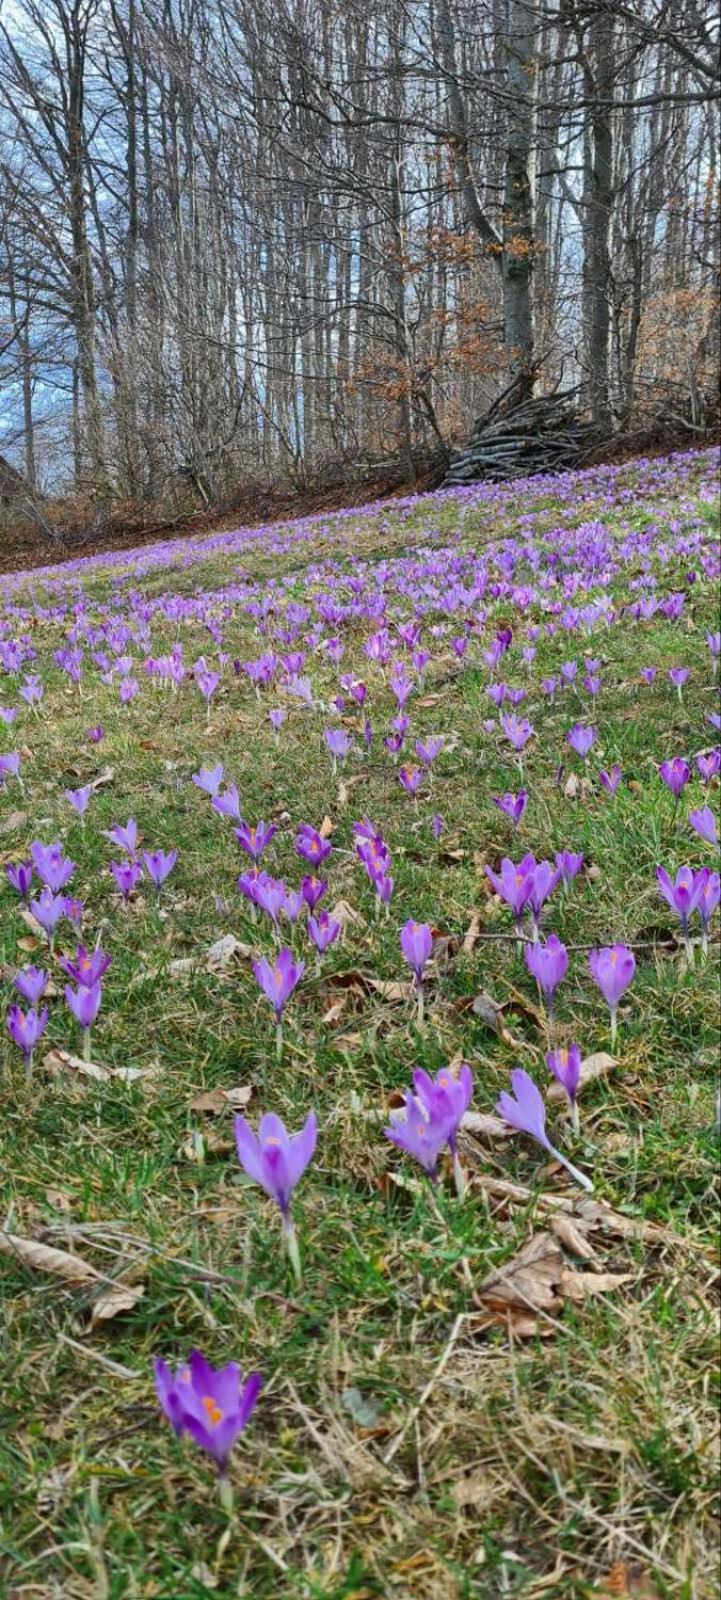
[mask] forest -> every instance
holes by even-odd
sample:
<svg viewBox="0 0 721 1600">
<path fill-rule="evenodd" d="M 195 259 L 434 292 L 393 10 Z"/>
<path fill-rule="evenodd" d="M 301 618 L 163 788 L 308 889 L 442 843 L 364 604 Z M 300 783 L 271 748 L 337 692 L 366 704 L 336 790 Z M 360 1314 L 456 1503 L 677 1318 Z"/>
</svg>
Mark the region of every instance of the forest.
<svg viewBox="0 0 721 1600">
<path fill-rule="evenodd" d="M 151 508 L 152 516 L 246 504 L 259 488 L 386 483 L 442 482 L 454 455 L 493 407 L 510 416 L 531 401 L 531 435 L 545 398 L 563 395 L 564 465 L 590 461 L 594 444 L 701 444 L 715 426 L 719 320 L 717 16 L 701 0 L 314 0 L 14 0 L 0 10 L 0 495 L 4 525 L 25 516 L 49 536 L 58 517 L 92 531 L 115 505 Z"/>
</svg>

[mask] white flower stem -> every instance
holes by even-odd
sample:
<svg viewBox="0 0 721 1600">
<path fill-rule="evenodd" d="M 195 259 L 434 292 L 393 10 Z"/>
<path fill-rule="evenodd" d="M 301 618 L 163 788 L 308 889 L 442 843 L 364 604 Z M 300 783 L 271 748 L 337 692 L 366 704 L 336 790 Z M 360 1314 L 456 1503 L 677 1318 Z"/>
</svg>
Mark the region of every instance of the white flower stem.
<svg viewBox="0 0 721 1600">
<path fill-rule="evenodd" d="M 458 1198 L 463 1199 L 467 1190 L 467 1179 L 457 1151 L 453 1155 L 453 1173 L 456 1192 Z"/>
<path fill-rule="evenodd" d="M 551 1145 L 549 1145 L 549 1151 L 560 1164 L 564 1166 L 574 1180 L 588 1192 L 593 1192 L 593 1184 L 591 1180 L 568 1160 L 564 1155 Z"/>
<path fill-rule="evenodd" d="M 232 1516 L 234 1511 L 234 1498 L 232 1485 L 225 1473 L 221 1473 L 218 1482 L 220 1503 L 223 1510 L 228 1516 Z"/>
<path fill-rule="evenodd" d="M 302 1280 L 302 1270 L 297 1236 L 294 1224 L 290 1218 L 284 1218 L 283 1224 L 285 1245 L 288 1257 L 296 1283 L 300 1284 Z"/>
</svg>

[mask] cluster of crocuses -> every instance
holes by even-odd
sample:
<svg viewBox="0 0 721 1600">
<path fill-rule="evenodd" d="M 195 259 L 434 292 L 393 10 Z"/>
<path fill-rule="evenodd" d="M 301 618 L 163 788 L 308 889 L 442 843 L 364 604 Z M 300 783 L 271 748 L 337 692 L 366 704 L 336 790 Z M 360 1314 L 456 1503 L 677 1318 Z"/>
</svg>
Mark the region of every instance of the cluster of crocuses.
<svg viewBox="0 0 721 1600">
<path fill-rule="evenodd" d="M 84 1060 L 91 1061 L 91 1030 L 99 1012 L 102 1000 L 101 980 L 110 965 L 111 957 L 98 946 L 91 952 L 82 944 L 78 944 L 74 958 L 61 957 L 59 965 L 75 986 L 65 984 L 64 997 L 68 1008 L 82 1030 Z M 34 1051 L 46 1027 L 48 1019 L 48 1007 L 39 1008 L 50 982 L 50 974 L 46 970 L 30 965 L 17 972 L 12 985 L 29 1008 L 24 1011 L 16 1001 L 8 1007 L 6 1021 L 9 1034 L 23 1055 L 28 1083 L 32 1078 Z"/>
<path fill-rule="evenodd" d="M 382 835 L 368 817 L 365 817 L 354 825 L 354 844 L 356 856 L 363 866 L 377 897 L 376 902 L 376 910 L 381 905 L 385 906 L 387 916 L 394 887 L 392 872 L 391 852 Z"/>
<path fill-rule="evenodd" d="M 527 853 L 517 865 L 508 857 L 502 858 L 499 873 L 487 865 L 484 870 L 496 893 L 511 909 L 519 941 L 524 938 L 524 913 L 529 912 L 531 920 L 532 935 L 534 939 L 540 938 L 540 925 L 543 906 L 561 882 L 567 887 L 583 866 L 583 856 L 567 852 L 558 852 L 554 866 L 547 860 L 537 861 L 533 854 Z"/>
<path fill-rule="evenodd" d="M 244 1379 L 234 1362 L 216 1371 L 197 1350 L 174 1374 L 162 1359 L 155 1362 L 156 1389 L 162 1409 L 178 1436 L 188 1434 L 215 1462 L 221 1479 L 221 1497 L 229 1508 L 233 1500 L 227 1478 L 228 1459 L 233 1446 L 255 1407 L 262 1380 L 256 1372 Z M 449 1152 L 457 1195 L 462 1199 L 467 1187 L 459 1151 L 459 1134 L 473 1094 L 473 1075 L 467 1063 L 461 1063 L 456 1071 L 444 1066 L 433 1078 L 422 1068 L 415 1069 L 401 1108 L 391 1112 L 390 1124 L 383 1129 L 386 1138 L 418 1163 L 433 1185 L 438 1182 L 441 1157 Z M 318 1122 L 312 1111 L 299 1133 L 291 1134 L 276 1114 L 261 1116 L 257 1135 L 243 1116 L 234 1118 L 237 1155 L 248 1178 L 263 1189 L 279 1209 L 284 1246 L 296 1281 L 302 1276 L 300 1252 L 292 1205 L 294 1191 L 316 1152 Z M 532 1138 L 584 1188 L 591 1191 L 593 1182 L 553 1145 L 546 1131 L 546 1112 L 542 1094 L 526 1070 L 517 1069 L 511 1073 L 511 1092 L 501 1092 L 496 1110 L 510 1127 Z M 574 1131 L 578 1131 L 577 1095 L 582 1061 L 578 1044 L 548 1053 L 548 1069 L 564 1088 L 572 1111 Z"/>
<path fill-rule="evenodd" d="M 128 902 L 144 873 L 152 883 L 160 901 L 163 885 L 177 863 L 178 852 L 175 848 L 167 852 L 160 850 L 139 852 L 138 847 L 139 830 L 135 818 L 129 818 L 126 824 L 116 824 L 110 829 L 105 831 L 105 837 L 123 853 L 124 859 L 119 862 L 113 859 L 108 866 L 124 903 Z"/>
<path fill-rule="evenodd" d="M 299 889 L 293 889 L 261 868 L 258 863 L 277 833 L 276 825 L 262 821 L 252 825 L 242 818 L 237 787 L 230 784 L 222 795 L 223 768 L 220 764 L 214 769 L 202 769 L 192 777 L 194 782 L 203 792 L 210 794 L 213 807 L 222 815 L 230 816 L 239 823 L 234 832 L 242 851 L 251 858 L 252 866 L 240 875 L 237 881 L 238 892 L 250 903 L 254 918 L 259 910 L 268 917 L 277 943 L 281 944 L 281 918 L 285 917 L 292 926 L 306 913 L 305 929 L 316 954 L 316 968 L 320 971 L 320 959 L 341 934 L 341 923 L 319 904 L 328 889 L 327 880 L 318 876 L 316 869 L 321 867 L 331 852 L 331 843 L 309 823 L 300 824 L 295 839 L 296 855 L 314 870 L 303 876 Z M 305 972 L 305 960 L 295 960 L 291 949 L 283 946 L 272 961 L 262 956 L 253 961 L 253 970 L 258 983 L 275 1013 L 278 1056 L 282 1053 L 284 1008 Z"/>
<path fill-rule="evenodd" d="M 691 939 L 691 917 L 698 913 L 702 932 L 702 953 L 706 958 L 708 947 L 708 933 L 710 921 L 721 900 L 721 879 L 718 873 L 706 867 L 695 870 L 687 865 L 681 866 L 672 878 L 666 869 L 659 865 L 656 870 L 659 892 L 679 918 L 688 957 L 693 962 L 693 945 Z"/>
<path fill-rule="evenodd" d="M 37 924 L 44 930 L 52 954 L 59 925 L 64 919 L 78 928 L 82 925 L 83 905 L 76 898 L 63 892 L 70 883 L 75 871 L 75 862 L 64 855 L 60 840 L 48 845 L 36 839 L 31 846 L 29 859 L 6 865 L 6 874 L 9 884 L 27 905 Z M 39 893 L 33 894 L 35 877 L 39 883 Z"/>
</svg>

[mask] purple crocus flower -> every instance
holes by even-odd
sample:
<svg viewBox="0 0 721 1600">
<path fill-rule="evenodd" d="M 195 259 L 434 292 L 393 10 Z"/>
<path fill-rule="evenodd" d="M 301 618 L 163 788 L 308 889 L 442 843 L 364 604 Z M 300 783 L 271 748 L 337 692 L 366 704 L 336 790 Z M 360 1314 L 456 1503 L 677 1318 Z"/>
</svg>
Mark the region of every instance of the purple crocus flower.
<svg viewBox="0 0 721 1600">
<path fill-rule="evenodd" d="M 31 889 L 34 869 L 31 861 L 6 865 L 6 872 L 7 879 L 11 886 L 23 899 L 27 900 Z"/>
<path fill-rule="evenodd" d="M 132 677 L 125 676 L 122 681 L 119 690 L 119 697 L 122 704 L 129 704 L 136 696 L 139 692 L 140 686 L 138 680 Z"/>
<path fill-rule="evenodd" d="M 333 771 L 336 772 L 338 760 L 343 761 L 349 753 L 351 748 L 351 742 L 347 733 L 342 729 L 325 729 L 324 734 L 325 742 L 332 758 Z"/>
<path fill-rule="evenodd" d="M 200 768 L 198 772 L 192 774 L 192 782 L 203 792 L 214 798 L 218 795 L 224 774 L 224 768 L 222 763 L 218 763 L 214 768 Z"/>
<path fill-rule="evenodd" d="M 448 1068 L 442 1068 L 433 1080 L 423 1069 L 416 1069 L 413 1074 L 413 1083 L 417 1100 L 425 1110 L 429 1123 L 437 1125 L 445 1124 L 447 1128 L 447 1142 L 452 1155 L 456 1188 L 459 1198 L 463 1195 L 466 1185 L 458 1154 L 457 1140 L 461 1121 L 469 1107 L 473 1091 L 473 1078 L 470 1067 L 465 1063 L 461 1063 L 456 1077 Z"/>
<path fill-rule="evenodd" d="M 665 868 L 657 865 L 656 874 L 660 893 L 679 917 L 689 959 L 693 959 L 689 935 L 689 919 L 695 909 L 703 884 L 701 874 L 695 874 L 691 866 L 683 866 L 678 869 L 673 881 Z"/>
<path fill-rule="evenodd" d="M 502 858 L 500 875 L 496 874 L 490 867 L 486 866 L 484 870 L 495 891 L 509 906 L 513 914 L 517 931 L 520 935 L 522 914 L 528 902 L 533 886 L 528 873 L 528 861 L 534 859 L 526 857 L 517 868 L 509 858 Z"/>
<path fill-rule="evenodd" d="M 544 998 L 550 1018 L 552 1014 L 555 992 L 565 976 L 568 968 L 568 953 L 566 948 L 556 935 L 551 933 L 544 945 L 538 942 L 526 945 L 524 954 L 527 968 L 535 979 Z"/>
<path fill-rule="evenodd" d="M 667 760 L 660 764 L 658 770 L 661 777 L 677 800 L 691 775 L 689 764 L 681 757 L 676 757 L 671 760 Z"/>
<path fill-rule="evenodd" d="M 216 794 L 211 798 L 211 807 L 219 814 L 241 823 L 242 819 L 238 792 L 236 784 L 230 783 L 223 794 Z"/>
<path fill-rule="evenodd" d="M 646 684 L 650 686 L 654 681 L 657 675 L 657 668 L 649 666 L 641 669 L 641 677 Z"/>
<path fill-rule="evenodd" d="M 64 899 L 64 916 L 78 932 L 81 929 L 84 915 L 84 904 L 79 898 L 66 896 Z"/>
<path fill-rule="evenodd" d="M 85 786 L 74 790 L 64 790 L 64 796 L 68 803 L 77 814 L 83 819 L 93 792 L 91 786 Z"/>
<path fill-rule="evenodd" d="M 326 911 L 321 911 L 317 919 L 312 914 L 308 918 L 307 925 L 308 933 L 319 955 L 324 953 L 337 939 L 341 930 L 341 924 Z"/>
<path fill-rule="evenodd" d="M 413 971 L 418 991 L 419 1020 L 422 1020 L 423 1010 L 423 991 L 422 987 L 424 970 L 432 952 L 433 938 L 430 925 L 418 923 L 410 919 L 402 928 L 400 936 L 401 949 L 405 959 Z"/>
<path fill-rule="evenodd" d="M 533 920 L 534 937 L 537 938 L 539 933 L 541 912 L 546 901 L 554 892 L 561 878 L 561 869 L 557 865 L 554 869 L 548 860 L 536 862 L 532 855 L 527 855 L 520 864 L 519 871 L 525 872 L 529 885 L 528 904 Z"/>
<path fill-rule="evenodd" d="M 444 830 L 444 818 L 439 814 L 434 814 L 431 821 L 431 827 L 434 838 L 437 842 L 440 839 Z"/>
<path fill-rule="evenodd" d="M 143 852 L 142 856 L 143 864 L 147 873 L 160 895 L 164 883 L 176 864 L 178 857 L 178 851 L 174 849 L 166 853 L 161 850 L 150 852 Z"/>
<path fill-rule="evenodd" d="M 668 670 L 668 680 L 677 690 L 679 700 L 682 704 L 682 690 L 690 675 L 689 669 L 682 667 L 675 667 Z"/>
<path fill-rule="evenodd" d="M 513 1093 L 501 1092 L 497 1104 L 497 1111 L 509 1125 L 534 1139 L 565 1167 L 574 1180 L 590 1192 L 593 1187 L 591 1181 L 551 1144 L 545 1130 L 545 1108 L 542 1095 L 528 1073 L 521 1069 L 515 1069 L 511 1074 Z"/>
<path fill-rule="evenodd" d="M 99 946 L 89 954 L 84 944 L 78 944 L 74 960 L 67 957 L 62 957 L 59 964 L 64 972 L 81 988 L 92 988 L 105 974 L 111 963 L 112 957 L 102 951 Z"/>
<path fill-rule="evenodd" d="M 579 1132 L 579 1123 L 577 1097 L 581 1071 L 581 1052 L 578 1044 L 574 1043 L 565 1048 L 561 1048 L 550 1051 L 545 1057 L 548 1068 L 566 1092 L 571 1108 L 574 1131 Z"/>
<path fill-rule="evenodd" d="M 451 1135 L 454 1116 L 445 1103 L 441 1106 L 436 1098 L 427 1104 L 408 1089 L 405 1095 L 403 1116 L 394 1117 L 390 1125 L 383 1130 L 386 1137 L 398 1147 L 419 1162 L 432 1182 L 436 1181 L 439 1158 Z"/>
<path fill-rule="evenodd" d="M 281 728 L 287 717 L 287 711 L 283 708 L 273 708 L 268 711 L 268 719 L 273 729 L 277 739 Z"/>
<path fill-rule="evenodd" d="M 230 1453 L 238 1437 L 248 1422 L 256 1404 L 262 1381 L 259 1373 L 251 1373 L 244 1380 L 238 1365 L 233 1362 L 215 1370 L 198 1350 L 192 1350 L 188 1361 L 174 1374 L 165 1362 L 156 1358 L 154 1365 L 156 1391 L 162 1409 L 178 1437 L 186 1432 L 217 1464 L 220 1474 L 224 1477 Z"/>
<path fill-rule="evenodd" d="M 41 841 L 35 840 L 31 846 L 31 856 L 35 870 L 42 883 L 56 895 L 65 887 L 72 877 L 75 869 L 75 863 L 64 856 L 60 841 L 46 847 Z"/>
<path fill-rule="evenodd" d="M 568 889 L 575 878 L 581 870 L 584 860 L 583 854 L 570 851 L 560 851 L 555 854 L 556 867 L 558 868 L 564 888 Z"/>
<path fill-rule="evenodd" d="M 269 917 L 277 930 L 279 919 L 286 905 L 287 892 L 285 884 L 280 880 L 271 877 L 265 873 L 259 873 L 254 880 L 254 886 L 250 897 L 253 903 Z M 238 887 L 244 893 L 244 884 L 250 875 L 244 874 L 238 881 Z"/>
<path fill-rule="evenodd" d="M 714 749 L 708 754 L 700 754 L 697 758 L 697 768 L 704 784 L 709 784 L 713 778 L 721 773 L 721 749 Z"/>
<path fill-rule="evenodd" d="M 708 930 L 711 917 L 717 908 L 721 899 L 721 879 L 718 872 L 714 872 L 704 867 L 697 876 L 703 880 L 700 886 L 697 903 L 697 907 L 702 925 L 702 951 L 705 958 L 708 948 Z"/>
<path fill-rule="evenodd" d="M 401 785 L 406 792 L 414 796 L 418 793 L 420 787 L 423 780 L 423 774 L 420 769 L 409 765 L 405 765 L 399 769 L 398 778 Z"/>
<path fill-rule="evenodd" d="M 567 741 L 571 748 L 580 756 L 585 759 L 595 741 L 596 735 L 595 730 L 591 727 L 585 727 L 580 724 L 575 724 L 567 734 Z"/>
<path fill-rule="evenodd" d="M 273 965 L 265 958 L 254 960 L 252 964 L 255 977 L 263 992 L 274 1010 L 276 1021 L 277 1050 L 279 1058 L 282 1051 L 282 1015 L 286 1003 L 300 981 L 305 970 L 305 962 L 301 960 L 294 964 L 291 949 L 283 948 L 279 952 Z"/>
<path fill-rule="evenodd" d="M 311 1112 L 299 1134 L 289 1134 L 282 1120 L 272 1113 L 261 1117 L 257 1137 L 242 1115 L 235 1118 L 235 1133 L 238 1158 L 248 1177 L 261 1186 L 281 1211 L 285 1244 L 295 1276 L 300 1282 L 301 1268 L 295 1229 L 291 1217 L 291 1201 L 294 1190 L 313 1157 L 317 1141 L 317 1123 L 315 1113 Z"/>
<path fill-rule="evenodd" d="M 417 756 L 423 766 L 430 768 L 444 747 L 444 740 L 442 736 L 429 736 L 425 741 L 417 740 L 415 746 Z"/>
<path fill-rule="evenodd" d="M 526 719 L 520 719 L 514 714 L 500 716 L 500 722 L 503 733 L 515 752 L 520 753 L 532 736 L 534 731 L 532 724 Z"/>
<path fill-rule="evenodd" d="M 69 985 L 65 985 L 64 994 L 68 1007 L 83 1030 L 83 1054 L 86 1061 L 91 1060 L 91 1030 L 99 1011 L 102 999 L 102 988 L 98 981 L 89 986 L 82 986 L 75 990 Z"/>
<path fill-rule="evenodd" d="M 689 821 L 692 827 L 705 842 L 715 847 L 719 844 L 716 818 L 709 806 L 694 809 L 689 812 Z"/>
<path fill-rule="evenodd" d="M 104 836 L 129 855 L 131 859 L 135 859 L 137 852 L 138 828 L 134 818 L 129 818 L 125 825 L 116 824 L 109 830 L 104 830 Z"/>
<path fill-rule="evenodd" d="M 525 811 L 528 801 L 528 792 L 523 788 L 517 795 L 509 792 L 502 795 L 493 797 L 493 803 L 510 819 L 514 826 L 518 826 Z"/>
<path fill-rule="evenodd" d="M 714 677 L 718 669 L 719 657 L 721 653 L 721 632 L 706 633 L 706 641 L 712 657 L 712 664 Z"/>
<path fill-rule="evenodd" d="M 134 860 L 119 863 L 114 861 L 110 862 L 109 869 L 115 879 L 116 885 L 126 904 L 134 890 L 142 873 L 142 869 L 140 863 Z"/>
<path fill-rule="evenodd" d="M 602 768 L 599 774 L 599 779 L 602 785 L 611 795 L 615 794 L 619 786 L 622 775 L 621 767 L 617 763 L 612 766 L 610 772 Z"/>
<path fill-rule="evenodd" d="M 13 981 L 14 986 L 22 998 L 35 1010 L 44 994 L 50 977 L 47 972 L 31 965 L 17 972 Z"/>
<path fill-rule="evenodd" d="M 615 1045 L 617 1033 L 617 1014 L 619 1002 L 633 980 L 636 967 L 635 957 L 631 949 L 623 944 L 593 950 L 589 953 L 588 962 L 592 977 L 601 991 L 609 1007 L 611 1018 L 611 1042 Z"/>
<path fill-rule="evenodd" d="M 6 776 L 11 776 L 16 778 L 21 788 L 23 787 L 20 775 L 20 753 L 16 751 L 0 755 L 0 787 L 2 787 L 4 780 Z"/>
<path fill-rule="evenodd" d="M 332 847 L 330 841 L 322 836 L 310 824 L 304 823 L 299 827 L 295 843 L 296 854 L 314 866 L 320 865 L 330 854 Z"/>
<path fill-rule="evenodd" d="M 277 832 L 277 827 L 273 824 L 266 824 L 263 820 L 254 826 L 242 821 L 235 831 L 235 835 L 244 851 L 251 856 L 254 861 L 258 861 L 266 848 Z"/>
<path fill-rule="evenodd" d="M 48 1015 L 47 1007 L 38 1014 L 33 1008 L 25 1012 L 14 1002 L 8 1008 L 6 1022 L 9 1034 L 13 1041 L 21 1050 L 24 1058 L 27 1081 L 31 1082 L 34 1049 L 46 1026 Z"/>
<path fill-rule="evenodd" d="M 96 726 L 88 730 L 86 736 L 88 742 L 93 743 L 100 743 L 104 737 L 104 731 L 102 725 L 96 725 Z"/>
<path fill-rule="evenodd" d="M 48 935 L 51 951 L 54 945 L 55 935 L 59 923 L 66 914 L 66 901 L 64 896 L 53 894 L 49 888 L 45 887 L 39 897 L 30 901 L 30 910 L 35 919 Z"/>
<path fill-rule="evenodd" d="M 328 886 L 327 881 L 320 879 L 314 875 L 308 875 L 303 878 L 301 885 L 301 895 L 310 912 L 314 912 L 316 907 L 325 894 Z"/>
</svg>

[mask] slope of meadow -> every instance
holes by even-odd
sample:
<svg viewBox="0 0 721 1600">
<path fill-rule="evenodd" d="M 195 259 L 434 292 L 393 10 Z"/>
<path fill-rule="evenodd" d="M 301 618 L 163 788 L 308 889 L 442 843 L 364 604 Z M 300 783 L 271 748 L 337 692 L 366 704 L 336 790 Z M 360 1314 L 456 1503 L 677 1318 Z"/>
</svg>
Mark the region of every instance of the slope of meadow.
<svg viewBox="0 0 721 1600">
<path fill-rule="evenodd" d="M 718 451 L 450 493 L 68 564 L 6 580 L 0 612 L 0 969 L 8 1028 L 2 1030 L 0 1573 L 8 1600 L 192 1600 L 205 1595 L 341 1600 L 620 1595 L 698 1599 L 716 1593 L 713 1236 L 717 1166 L 718 911 L 703 949 L 697 909 L 685 942 L 679 917 L 659 891 L 657 869 L 691 868 L 693 893 L 713 907 L 719 856 L 710 819 L 718 804 Z M 153 1357 L 178 1365 L 193 1346 L 263 1375 L 259 1402 L 230 1459 L 231 1511 L 207 1455 L 167 1425 L 154 1394 Z M 465 1063 L 473 1070 L 473 1101 L 458 1138 L 467 1190 L 458 1199 L 446 1154 L 434 1183 L 384 1135 L 415 1069 Z M 254 1129 L 267 1111 L 297 1130 L 314 1110 L 318 1145 L 293 1200 L 304 1275 L 297 1285 L 283 1253 L 277 1207 L 241 1170 L 232 1133 L 238 1107 Z M 530 856 L 555 866 L 557 851 L 582 856 L 550 890 L 541 912 L 541 944 L 556 934 L 569 956 L 551 1018 L 527 963 L 533 930 L 526 910 L 520 930 L 486 870 Z M 545 1093 L 548 1137 L 594 1186 L 591 1196 L 547 1149 L 497 1116 L 496 1103 L 518 1067 Z M 87 1061 L 64 992 L 78 940 L 109 955 Z M 50 974 L 31 1077 L 12 1033 L 15 974 L 31 965 Z M 621 945 L 636 958 L 612 1051 L 608 1008 L 588 966 L 592 949 Z M 282 1048 L 252 964 L 284 947 L 306 966 L 284 1012 Z M 296 890 L 329 845 L 318 871 L 338 936 L 317 960 Z M 586 1061 L 577 1133 L 544 1058 L 576 1041 Z M 422 1006 L 399 937 L 407 921 L 431 929 Z M 259 896 L 242 824 L 270 823 Z M 36 859 L 28 906 L 3 870 Z M 159 895 L 143 854 L 161 851 L 172 863 Z M 528 794 L 518 825 L 495 800 Z M 43 873 L 60 920 L 50 945 Z"/>
</svg>

